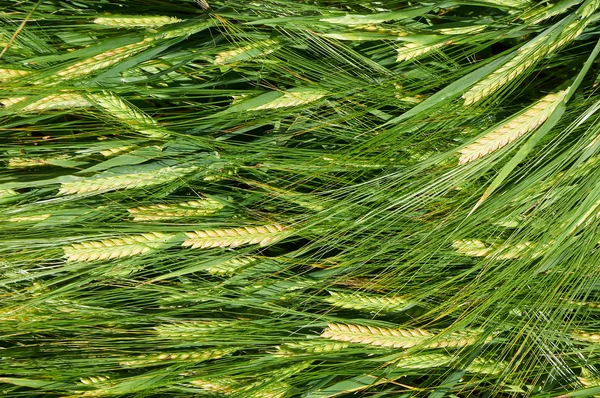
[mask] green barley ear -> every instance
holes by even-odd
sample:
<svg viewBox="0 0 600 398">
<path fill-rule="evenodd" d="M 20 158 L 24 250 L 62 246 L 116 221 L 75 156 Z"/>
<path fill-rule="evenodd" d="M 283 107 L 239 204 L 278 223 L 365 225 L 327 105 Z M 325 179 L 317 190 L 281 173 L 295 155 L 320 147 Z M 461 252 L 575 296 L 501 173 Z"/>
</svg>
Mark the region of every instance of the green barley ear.
<svg viewBox="0 0 600 398">
<path fill-rule="evenodd" d="M 443 43 L 430 44 L 412 43 L 408 43 L 397 49 L 398 54 L 395 62 L 402 62 L 417 59 L 426 55 L 436 50 L 452 43 L 452 41 L 441 42 Z"/>
<path fill-rule="evenodd" d="M 140 27 L 157 28 L 166 25 L 180 22 L 183 21 L 175 17 L 163 16 L 145 16 L 123 15 L 112 15 L 108 17 L 101 17 L 94 19 L 93 23 L 101 25 L 120 28 L 136 28 Z"/>
<path fill-rule="evenodd" d="M 272 53 L 280 46 L 278 41 L 269 39 L 267 40 L 255 42 L 246 46 L 231 50 L 223 51 L 216 55 L 213 61 L 213 64 L 218 65 L 227 65 L 260 57 Z"/>
<path fill-rule="evenodd" d="M 313 340 L 285 343 L 277 347 L 277 351 L 273 355 L 280 356 L 291 356 L 315 354 L 321 354 L 340 351 L 350 346 L 350 343 L 346 342 L 326 341 L 314 339 Z"/>
<path fill-rule="evenodd" d="M 30 75 L 31 71 L 27 70 L 15 69 L 0 68 L 0 82 L 4 82 L 16 79 Z"/>
<path fill-rule="evenodd" d="M 400 297 L 358 294 L 349 294 L 330 291 L 330 297 L 325 298 L 325 301 L 338 307 L 352 309 L 380 312 L 390 312 L 405 309 L 410 302 L 405 299 Z"/>
<path fill-rule="evenodd" d="M 221 202 L 210 198 L 175 203 L 150 205 L 128 209 L 129 213 L 134 217 L 133 220 L 138 222 L 147 221 L 156 221 L 174 219 L 186 217 L 199 217 L 213 215 L 225 207 Z"/>
<path fill-rule="evenodd" d="M 572 337 L 576 340 L 581 341 L 593 343 L 597 343 L 600 342 L 600 334 L 592 332 L 586 331 L 576 331 L 572 333 Z"/>
<path fill-rule="evenodd" d="M 284 92 L 283 95 L 267 103 L 247 109 L 249 111 L 267 110 L 300 106 L 314 102 L 326 96 L 326 92 L 319 90 L 299 89 L 292 91 L 292 90 Z"/>
<path fill-rule="evenodd" d="M 17 111 L 22 112 L 41 112 L 51 110 L 69 110 L 79 108 L 83 108 L 91 106 L 91 103 L 85 99 L 82 95 L 75 93 L 64 93 L 60 94 L 50 95 L 30 103 L 27 103 L 28 98 L 24 97 L 19 97 L 0 99 L 0 103 L 4 105 L 7 108 L 16 108 Z"/>
<path fill-rule="evenodd" d="M 63 247 L 68 262 L 75 262 L 104 260 L 141 255 L 167 246 L 169 241 L 174 238 L 175 235 L 156 232 L 151 232 L 138 235 L 134 235 L 124 236 L 96 241 L 90 241 L 78 243 Z"/>
<path fill-rule="evenodd" d="M 137 357 L 134 359 L 121 362 L 120 365 L 124 367 L 138 367 L 151 366 L 167 362 L 200 362 L 222 358 L 238 350 L 240 348 L 232 347 L 224 347 L 201 351 L 189 351 L 142 355 Z"/>
<path fill-rule="evenodd" d="M 81 383 L 88 385 L 91 384 L 97 384 L 105 382 L 106 382 L 111 378 L 108 376 L 97 375 L 99 376 L 94 376 L 84 377 L 80 378 Z"/>
<path fill-rule="evenodd" d="M 181 246 L 195 248 L 237 247 L 241 245 L 252 244 L 259 244 L 259 246 L 266 246 L 277 242 L 287 236 L 290 233 L 280 224 L 267 225 L 254 227 L 243 227 L 227 229 L 216 229 L 190 232 L 186 233 L 187 238 Z"/>
<path fill-rule="evenodd" d="M 166 167 L 146 172 L 108 176 L 101 175 L 86 179 L 80 179 L 62 183 L 59 192 L 62 195 L 97 193 L 119 190 L 135 189 L 164 184 L 178 179 L 198 169 L 195 165 L 187 167 Z"/>
<path fill-rule="evenodd" d="M 400 359 L 394 363 L 394 367 L 405 369 L 424 369 L 447 366 L 457 359 L 453 356 L 437 353 L 427 353 L 423 354 L 418 354 L 410 355 Z"/>
<path fill-rule="evenodd" d="M 565 26 L 566 19 L 558 23 L 524 45 L 518 50 L 512 58 L 499 68 L 477 83 L 463 95 L 465 105 L 469 105 L 479 101 L 498 90 L 521 75 L 528 69 L 536 64 L 543 58 L 559 50 L 577 38 L 591 21 L 589 17 L 600 5 L 597 1 L 587 1 L 577 11 L 578 18 Z M 552 36 L 556 32 L 556 37 Z"/>
<path fill-rule="evenodd" d="M 224 261 L 216 265 L 210 267 L 205 270 L 211 275 L 224 276 L 231 276 L 245 268 L 249 267 L 255 264 L 260 260 L 254 257 L 238 257 L 228 260 Z"/>
<path fill-rule="evenodd" d="M 127 101 L 110 92 L 105 91 L 100 94 L 91 94 L 90 97 L 97 105 L 115 119 L 121 122 L 131 129 L 151 138 L 160 138 L 167 137 L 170 133 L 166 130 L 161 128 L 155 120 Z"/>
<path fill-rule="evenodd" d="M 486 358 L 477 357 L 466 367 L 466 371 L 471 373 L 475 373 L 491 375 L 497 375 L 503 373 L 508 367 L 508 363 L 501 361 L 497 361 L 492 359 Z"/>
<path fill-rule="evenodd" d="M 568 92 L 568 90 L 564 90 L 557 93 L 547 95 L 518 115 L 508 119 L 498 127 L 493 129 L 478 139 L 473 143 L 459 150 L 460 155 L 459 164 L 464 164 L 473 161 L 489 154 L 503 147 L 516 140 L 522 136 L 534 130 L 546 121 L 546 120 L 563 100 Z"/>
<path fill-rule="evenodd" d="M 429 348 L 454 348 L 467 346 L 476 343 L 483 332 L 478 329 L 465 330 L 448 334 L 438 338 L 432 333 L 422 329 L 398 329 L 348 324 L 330 323 L 320 336 L 334 340 L 359 343 L 392 348 L 408 348 L 420 345 L 430 340 L 432 341 L 423 346 Z"/>
<path fill-rule="evenodd" d="M 188 338 L 195 339 L 201 337 L 205 337 L 217 333 L 221 330 L 227 328 L 232 328 L 238 325 L 238 323 L 234 321 L 189 321 L 185 322 L 179 322 L 167 324 L 164 324 L 154 327 L 155 330 L 158 335 L 165 338 L 184 339 Z"/>
</svg>

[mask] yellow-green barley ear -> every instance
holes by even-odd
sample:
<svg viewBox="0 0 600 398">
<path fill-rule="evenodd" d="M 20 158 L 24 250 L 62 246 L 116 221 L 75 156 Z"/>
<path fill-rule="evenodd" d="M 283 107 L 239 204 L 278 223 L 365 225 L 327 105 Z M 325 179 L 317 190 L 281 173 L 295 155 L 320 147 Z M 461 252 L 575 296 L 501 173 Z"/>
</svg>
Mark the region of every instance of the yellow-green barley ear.
<svg viewBox="0 0 600 398">
<path fill-rule="evenodd" d="M 583 368 L 582 367 L 580 376 L 577 377 L 577 379 L 581 384 L 587 388 L 600 387 L 600 378 L 592 373 L 592 372 L 585 368 Z M 599 395 L 593 395 L 597 397 Z"/>
<path fill-rule="evenodd" d="M 137 367 L 150 366 L 166 362 L 201 362 L 215 359 L 219 359 L 240 349 L 236 347 L 220 347 L 201 351 L 193 351 L 175 352 L 155 354 L 141 355 L 132 360 L 123 361 L 119 364 L 124 367 Z"/>
<path fill-rule="evenodd" d="M 347 342 L 340 342 L 315 339 L 304 341 L 285 343 L 277 347 L 277 351 L 273 355 L 280 356 L 292 356 L 314 354 L 324 354 L 343 350 L 351 345 Z"/>
<path fill-rule="evenodd" d="M 397 49 L 398 54 L 395 62 L 401 62 L 420 58 L 436 50 L 452 43 L 452 41 L 447 41 L 439 43 L 433 44 L 408 43 Z"/>
<path fill-rule="evenodd" d="M 410 302 L 404 298 L 393 296 L 370 295 L 357 293 L 349 294 L 330 291 L 330 296 L 325 298 L 325 301 L 338 307 L 352 309 L 380 312 L 391 312 L 406 309 Z"/>
<path fill-rule="evenodd" d="M 124 15 L 112 15 L 108 17 L 101 17 L 94 19 L 93 23 L 101 25 L 120 28 L 136 28 L 140 27 L 157 28 L 166 25 L 183 21 L 175 17 L 163 16 L 146 16 Z"/>
<path fill-rule="evenodd" d="M 471 373 L 475 373 L 491 375 L 497 375 L 503 373 L 508 367 L 508 363 L 501 361 L 497 361 L 492 359 L 486 358 L 477 357 L 467 366 L 466 371 Z"/>
<path fill-rule="evenodd" d="M 600 341 L 600 333 L 591 332 L 587 331 L 576 331 L 572 333 L 572 337 L 576 340 L 586 342 L 595 343 L 599 343 Z"/>
<path fill-rule="evenodd" d="M 227 65 L 248 60 L 270 54 L 280 47 L 280 46 L 278 41 L 269 39 L 263 41 L 255 42 L 246 46 L 231 50 L 221 52 L 214 57 L 213 64 L 218 65 Z"/>
<path fill-rule="evenodd" d="M 314 102 L 322 98 L 328 94 L 321 90 L 298 89 L 293 91 L 292 90 L 284 92 L 283 95 L 267 103 L 247 109 L 248 111 L 252 111 L 283 108 L 300 106 Z"/>
<path fill-rule="evenodd" d="M 225 377 L 221 377 L 217 378 L 204 378 L 192 380 L 190 383 L 195 386 L 199 388 L 208 392 L 218 393 L 227 395 L 235 393 L 240 387 L 240 386 L 244 384 L 239 382 L 234 379 Z"/>
<path fill-rule="evenodd" d="M 52 216 L 52 214 L 41 214 L 37 215 L 31 215 L 27 216 L 13 217 L 8 219 L 8 222 L 37 222 L 45 220 Z"/>
<path fill-rule="evenodd" d="M 515 116 L 509 118 L 498 127 L 492 129 L 474 142 L 458 151 L 461 155 L 459 160 L 459 164 L 464 164 L 473 161 L 489 154 L 505 146 L 537 128 L 544 123 L 556 108 L 564 99 L 569 90 L 564 90 L 557 93 L 549 94 L 544 97 L 536 103 L 528 108 L 523 112 Z"/>
<path fill-rule="evenodd" d="M 424 369 L 447 366 L 457 359 L 453 356 L 437 353 L 432 353 L 418 354 L 409 355 L 393 363 L 396 368 L 407 369 Z"/>
<path fill-rule="evenodd" d="M 0 68 L 0 82 L 4 82 L 16 79 L 30 75 L 31 71 L 27 70 L 16 69 L 4 68 Z"/>
<path fill-rule="evenodd" d="M 251 257 L 237 257 L 232 259 L 224 261 L 216 265 L 210 267 L 205 270 L 210 274 L 221 276 L 230 276 L 245 268 L 249 267 L 255 264 L 259 261 L 259 258 Z"/>
<path fill-rule="evenodd" d="M 90 97 L 97 105 L 115 119 L 121 122 L 133 130 L 152 138 L 160 138 L 169 136 L 168 131 L 160 127 L 155 120 L 127 101 L 110 92 L 105 91 L 99 94 L 91 94 Z"/>
<path fill-rule="evenodd" d="M 280 224 L 267 225 L 252 227 L 244 227 L 225 229 L 216 229 L 190 232 L 186 233 L 188 238 L 183 242 L 182 246 L 186 247 L 197 248 L 236 247 L 247 244 L 258 244 L 261 246 L 266 246 L 277 242 L 287 236 L 290 233 Z"/>
<path fill-rule="evenodd" d="M 168 167 L 149 171 L 130 174 L 124 174 L 108 176 L 102 175 L 86 179 L 79 179 L 75 181 L 63 182 L 60 187 L 59 194 L 63 195 L 93 193 L 120 190 L 135 189 L 164 184 L 178 179 L 198 169 L 196 166 L 182 167 Z"/>
<path fill-rule="evenodd" d="M 359 343 L 392 348 L 408 348 L 423 344 L 424 348 L 453 348 L 462 347 L 474 344 L 479 341 L 484 331 L 477 329 L 470 329 L 439 336 L 422 329 L 400 329 L 348 324 L 330 323 L 320 336 L 339 341 L 345 341 L 355 343 Z"/>
<path fill-rule="evenodd" d="M 202 199 L 176 203 L 160 204 L 132 208 L 128 210 L 133 217 L 133 221 L 153 221 L 173 219 L 188 217 L 199 217 L 212 215 L 218 212 L 225 207 L 221 202 L 210 198 Z"/>
<path fill-rule="evenodd" d="M 80 378 L 80 382 L 87 385 L 92 384 L 97 384 L 105 382 L 106 382 L 111 378 L 108 376 L 97 375 L 99 376 L 94 376 L 84 377 Z"/>
<path fill-rule="evenodd" d="M 155 39 L 148 37 L 137 42 L 109 50 L 73 64 L 57 72 L 57 76 L 62 79 L 71 79 L 81 77 L 92 73 L 99 70 L 105 69 L 149 48 Z"/>
<path fill-rule="evenodd" d="M 124 153 L 132 151 L 132 150 L 138 148 L 135 146 L 129 145 L 125 145 L 123 146 L 108 148 L 99 152 L 104 156 L 107 157 L 115 156 Z"/>
<path fill-rule="evenodd" d="M 484 257 L 488 255 L 494 251 L 494 247 L 486 245 L 485 243 L 479 240 L 469 239 L 454 241 L 452 245 L 458 253 L 468 256 L 473 257 Z"/>
<path fill-rule="evenodd" d="M 169 243 L 176 235 L 157 232 L 151 232 L 138 235 L 130 235 L 96 241 L 90 241 L 78 243 L 63 247 L 67 261 L 74 262 L 104 260 L 140 255 L 145 254 L 151 251 L 166 247 Z"/>
<path fill-rule="evenodd" d="M 18 192 L 17 192 L 12 189 L 0 189 L 0 199 L 8 198 L 11 197 L 19 195 Z"/>
<path fill-rule="evenodd" d="M 6 108 L 15 108 L 15 111 L 24 112 L 39 112 L 51 110 L 69 110 L 79 108 L 83 108 L 91 106 L 91 103 L 85 99 L 82 95 L 75 93 L 62 93 L 47 96 L 32 102 L 28 102 L 29 98 L 25 97 L 17 97 L 0 99 L 0 103 Z"/>
</svg>

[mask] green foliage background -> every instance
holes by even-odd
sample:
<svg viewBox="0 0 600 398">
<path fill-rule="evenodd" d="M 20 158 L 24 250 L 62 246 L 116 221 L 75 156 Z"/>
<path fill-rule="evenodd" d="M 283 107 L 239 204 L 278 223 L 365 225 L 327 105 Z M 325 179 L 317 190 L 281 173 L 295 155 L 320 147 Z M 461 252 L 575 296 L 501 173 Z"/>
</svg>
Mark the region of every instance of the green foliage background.
<svg viewBox="0 0 600 398">
<path fill-rule="evenodd" d="M 600 206 L 598 61 L 599 0 L 504 1 L 286 0 L 177 1 L 155 0 L 30 1 L 0 0 L 0 237 L 0 396 L 123 396 L 346 397 L 600 396 L 600 256 Z M 470 161 L 459 161 L 475 144 L 486 148 Z"/>
</svg>

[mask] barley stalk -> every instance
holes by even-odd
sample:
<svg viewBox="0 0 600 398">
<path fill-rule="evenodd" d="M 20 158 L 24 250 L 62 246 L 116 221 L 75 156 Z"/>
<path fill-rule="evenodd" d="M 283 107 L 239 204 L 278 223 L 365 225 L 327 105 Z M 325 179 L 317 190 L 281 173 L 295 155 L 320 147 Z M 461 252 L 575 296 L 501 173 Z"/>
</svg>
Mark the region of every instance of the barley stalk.
<svg viewBox="0 0 600 398">
<path fill-rule="evenodd" d="M 267 55 L 275 51 L 279 46 L 279 42 L 274 40 L 267 40 L 256 42 L 250 44 L 233 50 L 224 51 L 217 54 L 213 60 L 213 64 L 218 65 L 226 65 L 242 61 Z"/>
<path fill-rule="evenodd" d="M 283 108 L 299 106 L 314 102 L 324 97 L 327 93 L 317 90 L 304 90 L 300 91 L 286 91 L 283 95 L 268 103 L 247 109 L 250 111 Z"/>
<path fill-rule="evenodd" d="M 409 302 L 403 298 L 395 296 L 384 296 L 360 294 L 350 294 L 334 292 L 330 291 L 330 297 L 325 298 L 325 301 L 339 307 L 351 309 L 363 310 L 380 312 L 388 312 L 400 310 L 405 307 Z"/>
<path fill-rule="evenodd" d="M 554 41 L 550 41 L 550 36 L 539 36 L 526 44 L 518 50 L 514 57 L 463 94 L 464 104 L 469 105 L 475 103 L 498 90 L 509 82 L 515 79 L 546 56 L 551 54 L 568 44 L 580 35 L 589 22 L 589 20 L 581 21 L 577 20 L 567 26 L 562 30 Z"/>
<path fill-rule="evenodd" d="M 186 233 L 188 239 L 183 242 L 182 246 L 186 247 L 197 248 L 236 247 L 246 244 L 258 244 L 262 247 L 276 242 L 284 238 L 287 234 L 286 230 L 282 225 L 276 224 L 253 227 L 243 227 L 227 229 L 220 229 L 197 231 Z"/>
<path fill-rule="evenodd" d="M 76 194 L 111 191 L 125 189 L 134 189 L 163 184 L 173 181 L 183 176 L 196 170 L 198 167 L 192 166 L 190 167 L 167 167 L 147 172 L 119 175 L 107 177 L 92 178 L 62 183 L 58 194 Z"/>
<path fill-rule="evenodd" d="M 516 140 L 522 136 L 534 130 L 547 120 L 550 115 L 563 100 L 568 92 L 568 90 L 564 90 L 557 93 L 548 94 L 536 103 L 517 116 L 512 117 L 498 127 L 478 139 L 473 143 L 459 150 L 460 155 L 459 164 L 464 164 L 473 161 L 489 154 L 503 147 Z"/>
<path fill-rule="evenodd" d="M 162 248 L 166 246 L 168 241 L 174 237 L 174 235 L 157 232 L 151 232 L 138 235 L 134 235 L 124 236 L 96 241 L 90 241 L 73 244 L 69 246 L 63 247 L 68 262 L 78 262 L 102 260 L 107 260 L 144 254 L 154 250 Z"/>
<path fill-rule="evenodd" d="M 175 361 L 200 362 L 209 360 L 222 358 L 225 356 L 238 350 L 238 347 L 224 347 L 220 348 L 217 348 L 205 351 L 177 352 L 146 355 L 142 355 L 133 360 L 121 362 L 120 365 L 126 367 L 133 367 L 159 364 L 164 362 Z"/>
<path fill-rule="evenodd" d="M 330 323 L 320 336 L 326 338 L 338 341 L 367 344 L 378 346 L 393 348 L 408 348 L 416 346 L 429 341 L 431 341 L 423 346 L 426 348 L 453 348 L 471 345 L 477 342 L 482 334 L 482 331 L 478 329 L 466 330 L 451 333 L 438 338 L 430 332 L 420 329 L 398 329 L 348 324 Z"/>
<path fill-rule="evenodd" d="M 168 132 L 161 128 L 155 120 L 127 101 L 109 92 L 105 91 L 101 94 L 94 94 L 90 96 L 95 102 L 98 105 L 110 114 L 114 118 L 122 122 L 134 130 L 139 132 L 149 137 L 156 138 L 160 138 L 168 136 Z"/>
<path fill-rule="evenodd" d="M 129 213 L 134 217 L 132 221 L 149 221 L 166 220 L 175 218 L 190 217 L 208 216 L 216 213 L 225 207 L 222 203 L 213 199 L 208 198 L 204 199 L 188 201 L 178 203 L 160 204 L 139 207 L 128 209 Z"/>
<path fill-rule="evenodd" d="M 125 28 L 131 28 L 144 27 L 157 28 L 166 25 L 183 21 L 175 17 L 163 16 L 144 16 L 122 15 L 112 15 L 109 17 L 101 17 L 94 19 L 93 23 L 106 26 Z"/>
<path fill-rule="evenodd" d="M 89 107 L 91 104 L 81 95 L 74 93 L 64 93 L 60 94 L 56 94 L 48 96 L 28 104 L 18 109 L 21 112 L 38 112 L 50 110 L 59 110 L 79 108 Z M 15 97 L 2 99 L 0 101 L 5 107 L 19 107 L 20 104 L 28 99 L 27 97 Z"/>
</svg>

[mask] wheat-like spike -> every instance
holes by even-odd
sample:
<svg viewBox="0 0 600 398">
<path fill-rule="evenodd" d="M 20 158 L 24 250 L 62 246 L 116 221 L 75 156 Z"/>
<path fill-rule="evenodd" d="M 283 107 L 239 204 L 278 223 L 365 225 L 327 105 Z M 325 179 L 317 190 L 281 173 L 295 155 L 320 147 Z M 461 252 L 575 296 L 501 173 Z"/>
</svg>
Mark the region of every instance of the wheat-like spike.
<svg viewBox="0 0 600 398">
<path fill-rule="evenodd" d="M 181 322 L 159 325 L 154 328 L 158 335 L 165 338 L 173 338 L 177 339 L 184 338 L 193 338 L 204 337 L 208 335 L 212 335 L 221 329 L 234 327 L 238 325 L 238 323 L 234 321 L 190 321 L 186 322 Z"/>
<path fill-rule="evenodd" d="M 600 0 L 588 0 L 584 2 L 584 3 L 576 12 L 576 14 L 585 19 L 592 15 L 600 6 Z"/>
<path fill-rule="evenodd" d="M 471 363 L 466 369 L 467 372 L 474 373 L 493 375 L 502 374 L 508 367 L 508 363 L 485 358 L 477 357 Z"/>
<path fill-rule="evenodd" d="M 42 221 L 50 217 L 53 214 L 42 214 L 38 215 L 26 216 L 17 217 L 13 217 L 8 219 L 9 222 L 35 222 Z"/>
<path fill-rule="evenodd" d="M 275 51 L 279 45 L 278 41 L 269 39 L 253 43 L 233 50 L 223 51 L 216 55 L 213 61 L 213 64 L 218 65 L 226 65 L 242 61 L 267 55 Z"/>
<path fill-rule="evenodd" d="M 249 386 L 242 390 L 242 392 L 245 392 L 245 396 L 249 398 L 283 398 L 288 396 L 291 389 L 291 387 L 289 384 L 282 382 L 273 382 L 275 383 L 270 383 L 263 387 L 257 390 L 253 391 L 249 391 L 252 387 Z"/>
<path fill-rule="evenodd" d="M 128 152 L 138 147 L 135 146 L 127 145 L 126 146 L 122 146 L 110 148 L 103 150 L 100 151 L 101 154 L 106 157 L 109 157 L 117 155 Z"/>
<path fill-rule="evenodd" d="M 38 112 L 50 110 L 59 110 L 81 108 L 92 106 L 82 95 L 74 93 L 63 93 L 61 94 L 56 94 L 48 96 L 28 104 L 18 109 L 19 112 Z M 14 97 L 12 98 L 0 99 L 0 103 L 5 107 L 14 107 L 27 100 L 27 97 Z"/>
<path fill-rule="evenodd" d="M 40 166 L 52 165 L 52 161 L 69 159 L 69 155 L 58 155 L 60 156 L 55 156 L 43 158 L 34 158 L 14 157 L 9 159 L 7 165 L 8 167 L 19 168 L 37 167 Z"/>
<path fill-rule="evenodd" d="M 99 376 L 94 376 L 84 377 L 80 378 L 81 383 L 88 385 L 91 384 L 96 384 L 108 381 L 111 378 L 108 376 L 97 375 Z"/>
<path fill-rule="evenodd" d="M 135 359 L 122 362 L 119 365 L 126 367 L 133 367 L 150 365 L 150 366 L 170 361 L 201 362 L 221 358 L 238 350 L 240 348 L 234 347 L 222 347 L 205 351 L 177 352 L 146 355 L 140 355 Z"/>
<path fill-rule="evenodd" d="M 109 17 L 101 17 L 94 19 L 93 23 L 108 26 L 122 28 L 131 28 L 144 27 L 157 28 L 166 25 L 183 21 L 175 17 L 165 16 L 145 16 L 123 15 L 112 15 Z"/>
<path fill-rule="evenodd" d="M 600 342 L 600 334 L 584 331 L 577 331 L 572 333 L 572 337 L 576 340 L 588 342 L 596 343 Z"/>
<path fill-rule="evenodd" d="M 480 240 L 460 240 L 453 242 L 452 245 L 458 253 L 468 256 L 473 257 L 484 257 L 488 255 L 494 251 L 494 247 L 488 246 Z"/>
<path fill-rule="evenodd" d="M 241 384 L 241 383 L 230 378 L 222 377 L 217 378 L 219 379 L 213 378 L 196 379 L 190 382 L 193 385 L 207 391 L 224 394 L 232 394 L 238 390 Z"/>
<path fill-rule="evenodd" d="M 234 274 L 240 270 L 244 268 L 252 265 L 259 261 L 259 259 L 254 257 L 235 257 L 237 258 L 230 259 L 206 269 L 209 274 L 221 276 L 230 276 Z"/>
<path fill-rule="evenodd" d="M 448 355 L 437 353 L 430 354 L 419 354 L 411 355 L 401 359 L 394 363 L 395 368 L 410 369 L 426 369 L 430 368 L 446 366 L 456 360 L 456 357 Z"/>
<path fill-rule="evenodd" d="M 591 373 L 588 369 L 584 368 L 581 369 L 581 374 L 577 378 L 580 383 L 587 388 L 599 387 L 600 385 L 600 378 L 599 378 Z M 598 394 L 593 396 L 598 397 Z"/>
<path fill-rule="evenodd" d="M 135 107 L 127 101 L 110 92 L 105 91 L 101 94 L 94 94 L 90 96 L 95 102 L 98 105 L 110 114 L 114 118 L 122 122 L 131 128 L 149 137 L 156 138 L 166 137 L 170 133 L 159 127 L 158 123 L 151 117 Z"/>
<path fill-rule="evenodd" d="M 0 199 L 10 197 L 19 195 L 18 192 L 17 192 L 12 189 L 0 189 Z"/>
<path fill-rule="evenodd" d="M 463 94 L 464 101 L 464 105 L 470 105 L 480 100 L 496 91 L 509 82 L 515 79 L 546 56 L 553 53 L 569 43 L 579 36 L 583 31 L 590 19 L 582 21 L 578 20 L 570 24 L 562 30 L 556 40 L 549 42 L 550 36 L 539 36 L 521 47 L 514 57 Z"/>
<path fill-rule="evenodd" d="M 405 299 L 400 297 L 394 296 L 366 295 L 367 294 L 350 294 L 334 292 L 330 291 L 330 297 L 326 297 L 325 301 L 339 307 L 351 309 L 386 312 L 395 311 L 404 308 L 409 302 Z"/>
<path fill-rule="evenodd" d="M 480 32 L 486 29 L 487 25 L 476 25 L 472 26 L 458 27 L 450 28 L 446 28 L 438 29 L 437 32 L 444 35 L 459 35 L 472 34 Z"/>
<path fill-rule="evenodd" d="M 392 348 L 408 348 L 413 347 L 431 340 L 432 341 L 424 345 L 425 348 L 454 348 L 467 346 L 478 342 L 483 332 L 481 329 L 473 329 L 450 333 L 439 338 L 435 338 L 435 335 L 423 329 L 398 329 L 348 324 L 330 323 L 320 336 L 339 341 L 367 344 Z"/>
<path fill-rule="evenodd" d="M 561 300 L 566 301 L 568 304 L 576 306 L 582 306 L 594 308 L 600 308 L 600 303 L 594 302 L 577 301 L 561 298 Z"/>
<path fill-rule="evenodd" d="M 359 343 L 392 348 L 408 348 L 413 347 L 435 336 L 427 331 L 420 329 L 397 329 L 349 324 L 329 323 L 327 328 L 322 332 L 321 337 L 339 341 L 344 341 L 354 343 Z"/>
<path fill-rule="evenodd" d="M 0 82 L 4 82 L 15 79 L 27 76 L 32 72 L 28 70 L 12 69 L 4 68 L 0 68 Z"/>
<path fill-rule="evenodd" d="M 132 221 L 147 221 L 166 220 L 175 218 L 207 216 L 214 214 L 224 208 L 224 205 L 219 201 L 209 198 L 204 199 L 194 200 L 177 203 L 159 204 L 139 207 L 128 209 L 129 213 L 134 217 Z"/>
<path fill-rule="evenodd" d="M 340 351 L 350 346 L 350 342 L 334 342 L 314 339 L 312 340 L 295 342 L 291 343 L 285 343 L 277 347 L 277 351 L 273 355 L 280 356 L 295 356 L 305 354 L 319 354 Z"/>
<path fill-rule="evenodd" d="M 445 42 L 427 45 L 425 45 L 418 43 L 408 43 L 397 49 L 398 54 L 395 62 L 401 62 L 409 60 L 416 59 L 425 55 L 437 49 L 452 43 L 450 40 Z"/>
<path fill-rule="evenodd" d="M 78 243 L 63 247 L 67 261 L 74 262 L 104 260 L 141 255 L 166 246 L 168 241 L 176 235 L 154 232 L 150 232 L 139 235 L 131 235 L 97 241 L 90 241 Z"/>
<path fill-rule="evenodd" d="M 57 72 L 58 76 L 63 79 L 71 79 L 86 75 L 98 70 L 104 69 L 109 67 L 148 48 L 155 39 L 151 37 L 147 37 L 140 41 L 127 45 L 103 52 L 93 57 L 80 61 L 65 68 Z"/>
<path fill-rule="evenodd" d="M 107 177 L 93 178 L 62 183 L 58 194 L 78 194 L 96 192 L 102 192 L 126 189 L 134 189 L 163 184 L 173 181 L 198 169 L 192 165 L 191 167 L 167 167 L 148 172 L 144 172 L 133 174 L 127 174 Z"/>
<path fill-rule="evenodd" d="M 197 231 L 185 233 L 188 237 L 181 246 L 195 248 L 237 247 L 246 244 L 258 244 L 262 247 L 276 242 L 284 238 L 288 233 L 282 225 L 278 224 L 251 227 L 243 227 L 227 229 L 220 229 Z"/>
<path fill-rule="evenodd" d="M 221 181 L 226 179 L 237 174 L 240 168 L 233 166 L 229 165 L 227 166 L 221 166 L 217 168 L 213 167 L 209 167 L 207 171 L 207 175 L 204 176 L 203 180 L 213 182 Z"/>
<path fill-rule="evenodd" d="M 473 143 L 459 150 L 460 155 L 459 164 L 464 164 L 478 159 L 503 147 L 516 140 L 522 136 L 534 130 L 547 120 L 547 119 L 565 97 L 569 90 L 564 90 L 557 93 L 548 94 L 536 103 L 525 110 L 524 112 L 510 118 L 501 125 L 478 139 Z"/>
<path fill-rule="evenodd" d="M 317 90 L 307 90 L 303 91 L 287 91 L 280 97 L 268 103 L 248 109 L 248 111 L 252 111 L 270 109 L 274 109 L 299 106 L 314 102 L 324 97 L 327 93 Z"/>
</svg>

